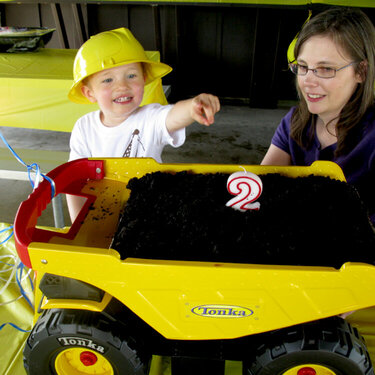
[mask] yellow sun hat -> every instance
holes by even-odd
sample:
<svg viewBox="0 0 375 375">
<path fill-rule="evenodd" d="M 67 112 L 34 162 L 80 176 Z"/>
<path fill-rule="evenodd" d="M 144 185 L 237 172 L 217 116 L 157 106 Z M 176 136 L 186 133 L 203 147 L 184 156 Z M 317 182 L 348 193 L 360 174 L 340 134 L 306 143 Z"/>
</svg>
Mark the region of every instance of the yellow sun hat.
<svg viewBox="0 0 375 375">
<path fill-rule="evenodd" d="M 127 28 L 119 28 L 113 30 L 100 33 L 93 36 L 82 45 L 78 51 L 74 61 L 73 70 L 73 84 L 68 94 L 68 98 L 75 103 L 86 104 L 92 103 L 81 93 L 82 82 L 85 78 L 97 72 L 107 69 L 119 66 L 138 62 L 143 63 L 145 78 L 145 86 L 167 74 L 173 69 L 168 65 L 163 63 L 150 60 L 147 56 L 142 46 Z"/>
</svg>

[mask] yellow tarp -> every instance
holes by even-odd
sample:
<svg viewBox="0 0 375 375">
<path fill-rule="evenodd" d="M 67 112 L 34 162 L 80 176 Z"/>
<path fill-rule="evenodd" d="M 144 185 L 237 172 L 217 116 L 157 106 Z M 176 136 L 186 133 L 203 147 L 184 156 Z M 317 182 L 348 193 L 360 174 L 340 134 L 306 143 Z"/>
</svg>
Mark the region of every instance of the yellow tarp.
<svg viewBox="0 0 375 375">
<path fill-rule="evenodd" d="M 98 108 L 96 104 L 76 104 L 69 101 L 67 95 L 73 81 L 73 63 L 77 50 L 69 49 L 41 49 L 37 52 L 17 53 L 0 53 L 0 126 L 5 126 L 49 130 L 70 132 L 79 117 Z M 146 86 L 143 104 L 154 102 L 167 103 L 160 79 Z M 157 51 L 145 51 L 149 58 L 154 61 L 159 61 L 161 54 Z"/>
<path fill-rule="evenodd" d="M 0 374 L 5 375 L 25 375 L 26 373 L 23 366 L 22 353 L 25 342 L 28 334 L 20 331 L 8 324 L 0 330 Z M 5 323 L 12 323 L 25 330 L 31 329 L 33 316 L 33 311 L 24 298 L 22 297 L 15 301 L 7 304 L 3 303 L 17 299 L 20 295 L 20 291 L 18 285 L 13 282 L 0 294 L 0 326 Z M 0 270 L 5 272 L 0 272 L 0 289 L 1 291 L 6 283 L 3 279 L 7 279 L 10 276 L 12 267 L 2 262 L 14 263 L 12 258 L 5 258 L 1 257 Z M 14 238 L 13 237 L 1 246 L 0 244 L 0 256 L 17 254 L 15 249 Z M 0 243 L 7 238 L 10 233 L 10 231 L 0 233 Z M 0 223 L 0 230 L 7 228 L 10 224 Z M 26 280 L 23 284 L 27 285 Z"/>
</svg>

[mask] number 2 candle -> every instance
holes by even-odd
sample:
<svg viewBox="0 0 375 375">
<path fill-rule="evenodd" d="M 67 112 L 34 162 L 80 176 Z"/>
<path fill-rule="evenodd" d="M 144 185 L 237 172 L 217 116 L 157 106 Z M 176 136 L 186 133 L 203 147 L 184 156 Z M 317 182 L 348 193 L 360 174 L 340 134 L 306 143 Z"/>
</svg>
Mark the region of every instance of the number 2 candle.
<svg viewBox="0 0 375 375">
<path fill-rule="evenodd" d="M 260 202 L 254 202 L 258 199 L 262 192 L 263 186 L 261 179 L 255 174 L 251 172 L 245 171 L 236 172 L 230 175 L 227 181 L 227 191 L 231 194 L 236 196 L 230 200 L 226 204 L 226 206 L 231 207 L 237 210 L 244 212 L 248 210 L 258 210 L 260 207 Z"/>
</svg>

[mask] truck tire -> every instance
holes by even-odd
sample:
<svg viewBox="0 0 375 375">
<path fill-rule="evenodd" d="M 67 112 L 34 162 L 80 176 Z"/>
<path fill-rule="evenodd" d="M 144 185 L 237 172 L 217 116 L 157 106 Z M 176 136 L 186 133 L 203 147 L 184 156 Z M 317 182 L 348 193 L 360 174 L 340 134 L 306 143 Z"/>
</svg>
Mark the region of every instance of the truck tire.
<svg viewBox="0 0 375 375">
<path fill-rule="evenodd" d="M 24 350 L 24 365 L 28 375 L 69 375 L 73 374 L 82 375 L 90 374 L 103 375 L 143 375 L 147 374 L 152 355 L 146 353 L 144 348 L 138 348 L 136 340 L 128 335 L 122 325 L 100 313 L 91 311 L 60 309 L 52 309 L 44 311 L 29 335 Z"/>
<path fill-rule="evenodd" d="M 335 375 L 375 375 L 368 352 L 363 339 L 359 334 L 357 330 L 341 318 L 335 317 L 276 331 L 270 333 L 264 344 L 260 345 L 255 352 L 255 358 L 244 361 L 243 370 L 244 375 Z"/>
</svg>

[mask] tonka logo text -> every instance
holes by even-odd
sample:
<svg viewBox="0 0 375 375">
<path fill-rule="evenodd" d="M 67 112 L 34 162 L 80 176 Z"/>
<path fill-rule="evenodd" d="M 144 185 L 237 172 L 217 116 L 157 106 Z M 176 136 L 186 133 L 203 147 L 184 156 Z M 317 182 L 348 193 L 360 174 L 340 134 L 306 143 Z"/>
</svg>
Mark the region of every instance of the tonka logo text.
<svg viewBox="0 0 375 375">
<path fill-rule="evenodd" d="M 224 305 L 201 305 L 195 307 L 191 310 L 194 314 L 199 315 L 204 317 L 223 318 L 241 318 L 251 316 L 254 312 L 250 309 L 238 306 Z"/>
<path fill-rule="evenodd" d="M 104 347 L 99 345 L 92 341 L 93 340 L 77 337 L 61 337 L 59 338 L 58 339 L 59 343 L 64 346 L 76 346 L 85 347 L 91 349 L 100 353 L 104 353 L 105 350 Z"/>
</svg>

